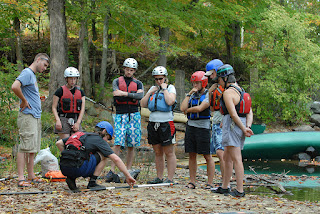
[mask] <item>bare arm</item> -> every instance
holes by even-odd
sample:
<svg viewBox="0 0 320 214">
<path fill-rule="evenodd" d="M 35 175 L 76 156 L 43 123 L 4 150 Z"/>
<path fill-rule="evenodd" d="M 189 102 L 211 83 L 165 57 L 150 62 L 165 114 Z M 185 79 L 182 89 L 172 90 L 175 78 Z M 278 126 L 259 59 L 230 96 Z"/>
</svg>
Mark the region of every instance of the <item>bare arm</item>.
<svg viewBox="0 0 320 214">
<path fill-rule="evenodd" d="M 17 96 L 21 99 L 21 102 L 20 107 L 22 112 L 27 106 L 30 110 L 32 108 L 30 107 L 28 102 L 24 96 L 21 89 L 21 82 L 17 80 L 15 80 L 11 87 L 12 90 L 16 95 Z"/>
<path fill-rule="evenodd" d="M 57 107 L 58 107 L 59 97 L 55 95 L 53 95 L 52 111 L 54 115 L 56 122 L 56 128 L 57 130 L 61 130 L 62 128 L 62 126 L 60 118 L 58 114 Z"/>
<path fill-rule="evenodd" d="M 197 92 L 197 89 L 196 88 L 192 88 L 183 101 L 180 105 L 180 110 L 186 114 L 187 113 L 186 110 L 188 109 L 188 105 L 190 97 L 193 93 Z"/>
<path fill-rule="evenodd" d="M 165 103 L 166 101 L 167 105 L 172 106 L 175 102 L 176 98 L 176 94 L 172 93 L 169 93 L 168 91 L 168 87 L 167 83 L 162 83 L 161 86 L 162 89 L 166 89 L 162 92 L 164 93 Z"/>
<path fill-rule="evenodd" d="M 158 90 L 158 87 L 154 87 L 149 91 L 148 91 L 144 97 L 140 100 L 140 104 L 142 108 L 143 106 L 145 109 L 148 105 L 148 101 L 151 95 L 152 94 Z"/>
<path fill-rule="evenodd" d="M 114 153 L 108 156 L 115 164 L 122 173 L 123 171 L 123 173 L 126 177 L 127 183 L 131 186 L 133 186 L 135 183 L 136 182 L 134 178 L 132 178 L 132 177 L 128 171 L 125 165 L 121 159 L 115 154 Z"/>
<path fill-rule="evenodd" d="M 61 139 L 57 141 L 56 144 L 57 148 L 60 150 L 61 153 L 64 149 L 64 144 L 62 139 Z"/>
<path fill-rule="evenodd" d="M 74 124 L 73 129 L 74 131 L 78 131 L 82 120 L 83 116 L 85 112 L 85 96 L 84 96 L 81 98 L 82 102 L 81 109 L 76 123 Z"/>
</svg>

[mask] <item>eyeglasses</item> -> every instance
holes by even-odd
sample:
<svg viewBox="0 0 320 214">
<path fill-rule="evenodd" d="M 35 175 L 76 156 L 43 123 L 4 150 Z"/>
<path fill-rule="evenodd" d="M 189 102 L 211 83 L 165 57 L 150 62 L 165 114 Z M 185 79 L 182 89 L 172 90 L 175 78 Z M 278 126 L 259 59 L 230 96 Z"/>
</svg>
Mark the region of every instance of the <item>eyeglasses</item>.
<svg viewBox="0 0 320 214">
<path fill-rule="evenodd" d="M 163 77 L 161 78 L 154 78 L 155 80 L 156 81 L 165 79 Z"/>
</svg>

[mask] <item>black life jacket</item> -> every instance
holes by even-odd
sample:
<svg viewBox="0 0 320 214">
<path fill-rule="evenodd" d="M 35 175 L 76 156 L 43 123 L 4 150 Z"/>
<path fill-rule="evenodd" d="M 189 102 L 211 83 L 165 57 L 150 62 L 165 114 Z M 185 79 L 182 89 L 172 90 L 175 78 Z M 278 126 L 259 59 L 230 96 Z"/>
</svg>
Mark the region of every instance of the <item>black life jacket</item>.
<svg viewBox="0 0 320 214">
<path fill-rule="evenodd" d="M 205 99 L 207 91 L 209 90 L 205 89 L 206 90 L 202 93 L 201 94 L 197 93 L 192 94 L 192 95 L 189 100 L 188 107 L 189 108 L 196 106 L 200 106 L 203 100 Z M 189 113 L 187 114 L 187 118 L 192 120 L 203 119 L 210 119 L 210 107 L 207 108 L 201 112 L 193 113 Z"/>
<path fill-rule="evenodd" d="M 236 85 L 230 85 L 230 86 L 225 89 L 227 89 L 230 87 L 232 87 L 236 89 L 239 93 L 240 95 L 240 99 L 239 103 L 235 106 L 236 110 L 237 113 L 239 117 L 245 117 L 250 111 L 252 103 L 251 97 L 250 97 L 249 93 L 245 92 L 245 91 L 243 88 L 235 86 Z M 220 101 L 220 110 L 221 114 L 225 115 L 229 114 L 227 109 L 225 105 L 225 103 L 223 99 L 223 94 Z"/>
</svg>

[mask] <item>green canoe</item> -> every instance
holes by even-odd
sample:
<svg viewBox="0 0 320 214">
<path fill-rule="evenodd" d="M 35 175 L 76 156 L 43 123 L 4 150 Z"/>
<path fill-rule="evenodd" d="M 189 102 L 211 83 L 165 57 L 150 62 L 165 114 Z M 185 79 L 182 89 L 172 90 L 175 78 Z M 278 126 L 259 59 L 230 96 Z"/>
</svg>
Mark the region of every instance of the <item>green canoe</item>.
<svg viewBox="0 0 320 214">
<path fill-rule="evenodd" d="M 310 146 L 314 147 L 320 154 L 320 132 L 314 131 L 308 132 L 289 132 L 271 133 L 254 135 L 250 137 L 246 138 L 244 148 L 242 154 L 243 159 L 255 160 L 259 159 L 268 160 L 287 159 L 291 159 L 294 155 L 304 151 Z"/>
</svg>

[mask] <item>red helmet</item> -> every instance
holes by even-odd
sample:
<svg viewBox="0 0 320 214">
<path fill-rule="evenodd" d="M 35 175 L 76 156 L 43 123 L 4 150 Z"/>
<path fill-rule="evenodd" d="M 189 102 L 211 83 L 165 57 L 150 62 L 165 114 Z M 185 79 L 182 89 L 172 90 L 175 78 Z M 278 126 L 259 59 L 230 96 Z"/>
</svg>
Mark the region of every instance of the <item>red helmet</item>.
<svg viewBox="0 0 320 214">
<path fill-rule="evenodd" d="M 196 72 L 192 74 L 191 78 L 191 82 L 200 81 L 202 82 L 202 88 L 205 88 L 207 86 L 208 82 L 208 78 L 209 77 L 205 76 L 205 72 L 203 71 L 196 71 Z"/>
</svg>

